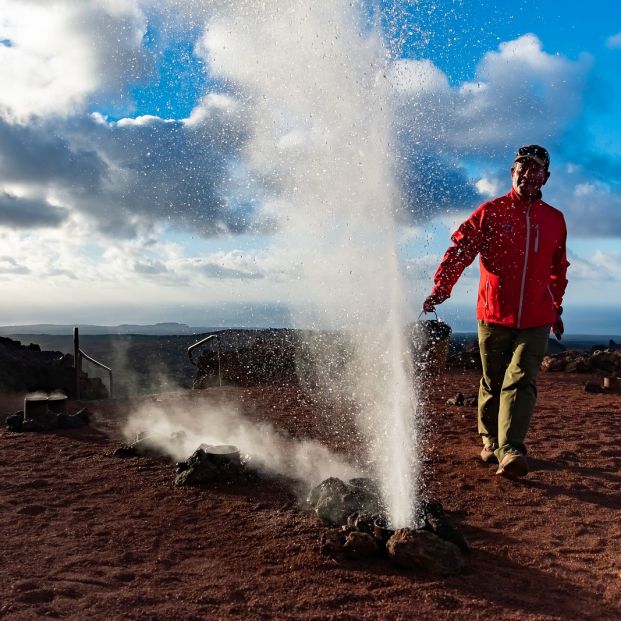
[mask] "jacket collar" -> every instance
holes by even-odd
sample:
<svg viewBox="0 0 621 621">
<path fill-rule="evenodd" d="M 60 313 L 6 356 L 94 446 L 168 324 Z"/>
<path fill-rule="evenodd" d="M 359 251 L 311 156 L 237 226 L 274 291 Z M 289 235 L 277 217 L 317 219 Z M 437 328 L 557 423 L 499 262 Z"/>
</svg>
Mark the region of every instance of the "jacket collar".
<svg viewBox="0 0 621 621">
<path fill-rule="evenodd" d="M 539 190 L 538 196 L 531 201 L 527 201 L 523 199 L 517 194 L 512 187 L 507 196 L 515 206 L 525 210 L 529 207 L 539 203 L 542 198 L 542 194 Z"/>
</svg>

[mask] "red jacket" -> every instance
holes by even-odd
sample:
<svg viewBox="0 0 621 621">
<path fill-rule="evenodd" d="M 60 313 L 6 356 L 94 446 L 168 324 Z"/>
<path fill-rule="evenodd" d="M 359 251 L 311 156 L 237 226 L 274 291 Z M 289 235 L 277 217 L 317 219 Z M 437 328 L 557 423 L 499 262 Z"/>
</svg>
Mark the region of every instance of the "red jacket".
<svg viewBox="0 0 621 621">
<path fill-rule="evenodd" d="M 567 285 L 566 271 L 569 264 L 566 258 L 566 225 L 562 213 L 539 199 L 529 203 L 524 201 L 513 190 L 508 194 L 483 204 L 452 234 L 453 245 L 447 251 L 435 274 L 432 294 L 447 298 L 465 268 L 480 254 L 480 279 L 477 306 L 477 319 L 514 328 L 532 328 L 554 323 Z"/>
</svg>

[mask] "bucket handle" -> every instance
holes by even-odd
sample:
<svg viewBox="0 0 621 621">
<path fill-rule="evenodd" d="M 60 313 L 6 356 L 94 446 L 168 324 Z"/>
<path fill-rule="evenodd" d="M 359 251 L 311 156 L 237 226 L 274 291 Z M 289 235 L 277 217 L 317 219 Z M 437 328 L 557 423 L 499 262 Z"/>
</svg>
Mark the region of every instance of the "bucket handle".
<svg viewBox="0 0 621 621">
<path fill-rule="evenodd" d="M 435 314 L 435 318 L 437 321 L 441 321 L 438 316 L 436 311 L 434 310 L 429 312 Z M 419 321 L 423 314 L 429 314 L 422 310 L 418 317 Z"/>
</svg>

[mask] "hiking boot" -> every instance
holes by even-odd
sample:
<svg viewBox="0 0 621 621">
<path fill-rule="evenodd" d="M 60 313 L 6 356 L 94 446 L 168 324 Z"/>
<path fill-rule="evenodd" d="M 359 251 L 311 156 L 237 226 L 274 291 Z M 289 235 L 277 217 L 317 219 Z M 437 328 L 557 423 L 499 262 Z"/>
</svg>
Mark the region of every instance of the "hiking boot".
<svg viewBox="0 0 621 621">
<path fill-rule="evenodd" d="M 494 452 L 496 448 L 496 446 L 492 444 L 486 444 L 483 448 L 480 454 L 481 460 L 485 463 L 498 463 L 497 457 Z"/>
<path fill-rule="evenodd" d="M 500 475 L 512 479 L 516 479 L 525 476 L 529 471 L 528 463 L 526 457 L 517 451 L 512 451 L 505 454 L 504 458 L 501 461 L 498 469 L 495 475 Z"/>
</svg>

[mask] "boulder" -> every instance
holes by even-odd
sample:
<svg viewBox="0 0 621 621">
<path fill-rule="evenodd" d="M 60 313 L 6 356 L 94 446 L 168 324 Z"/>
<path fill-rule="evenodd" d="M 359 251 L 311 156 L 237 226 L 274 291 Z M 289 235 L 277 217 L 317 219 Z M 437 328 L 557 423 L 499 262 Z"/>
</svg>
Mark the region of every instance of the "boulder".
<svg viewBox="0 0 621 621">
<path fill-rule="evenodd" d="M 455 544 L 449 542 L 426 530 L 413 530 L 405 528 L 396 531 L 388 541 L 386 546 L 389 556 L 394 563 L 400 567 L 408 569 L 416 569 L 439 575 L 452 575 L 457 574 L 463 569 L 464 561 L 459 549 Z"/>
<path fill-rule="evenodd" d="M 177 466 L 179 473 L 175 480 L 175 485 L 181 486 L 192 485 L 204 485 L 218 482 L 229 483 L 248 482 L 251 478 L 251 474 L 239 460 L 239 453 L 236 459 L 227 457 L 223 454 L 213 454 L 199 447 L 186 462 L 180 462 Z"/>
<path fill-rule="evenodd" d="M 320 541 L 320 549 L 321 553 L 330 556 L 337 556 L 343 553 L 346 534 L 339 528 L 335 528 L 326 531 L 321 534 Z"/>
<path fill-rule="evenodd" d="M 307 501 L 323 522 L 335 525 L 342 525 L 346 524 L 349 516 L 353 513 L 377 513 L 380 509 L 381 501 L 374 482 L 364 479 L 351 479 L 356 484 L 347 483 L 335 477 L 328 478 L 310 491 Z"/>
<path fill-rule="evenodd" d="M 372 535 L 366 532 L 357 531 L 353 531 L 347 534 L 345 542 L 343 546 L 343 550 L 348 557 L 353 558 L 365 558 L 373 555 L 377 553 L 379 548 L 376 538 Z"/>
</svg>

